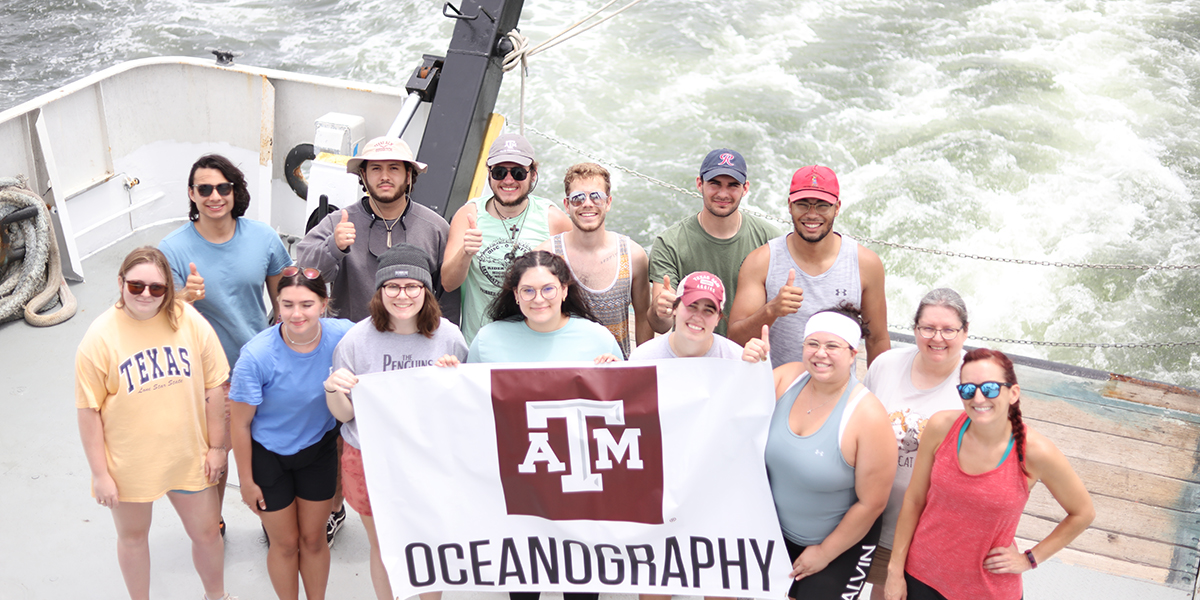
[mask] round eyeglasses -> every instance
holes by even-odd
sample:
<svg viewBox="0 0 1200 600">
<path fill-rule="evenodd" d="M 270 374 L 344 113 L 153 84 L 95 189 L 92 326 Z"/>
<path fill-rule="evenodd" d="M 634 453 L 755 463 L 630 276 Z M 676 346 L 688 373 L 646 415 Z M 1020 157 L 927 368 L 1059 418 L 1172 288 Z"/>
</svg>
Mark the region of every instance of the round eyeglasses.
<svg viewBox="0 0 1200 600">
<path fill-rule="evenodd" d="M 402 290 L 406 297 L 410 298 L 414 298 L 420 295 L 424 289 L 424 285 L 417 283 L 412 283 L 403 285 L 391 283 L 384 285 L 382 289 L 385 295 L 390 298 L 395 298 L 399 296 Z"/>
<path fill-rule="evenodd" d="M 548 301 L 555 299 L 559 290 L 559 286 L 551 284 L 543 287 L 539 289 L 527 286 L 520 287 L 517 291 L 520 298 L 526 302 L 531 302 L 540 294 L 542 298 Z"/>
</svg>

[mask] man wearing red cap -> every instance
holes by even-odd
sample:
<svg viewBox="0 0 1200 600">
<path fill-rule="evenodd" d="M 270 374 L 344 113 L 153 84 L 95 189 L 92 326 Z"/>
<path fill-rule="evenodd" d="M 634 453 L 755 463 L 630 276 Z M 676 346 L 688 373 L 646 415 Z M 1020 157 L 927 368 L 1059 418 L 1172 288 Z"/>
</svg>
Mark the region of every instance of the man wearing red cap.
<svg viewBox="0 0 1200 600">
<path fill-rule="evenodd" d="M 826 166 L 808 166 L 795 171 L 790 188 L 789 205 L 794 231 L 773 239 L 749 254 L 740 269 L 736 299 L 731 309 L 729 338 L 742 344 L 759 335 L 763 325 L 771 326 L 771 355 L 773 366 L 801 360 L 804 327 L 812 314 L 846 301 L 860 308 L 872 331 L 865 341 L 868 363 L 890 347 L 884 286 L 885 272 L 878 255 L 848 237 L 833 231 L 833 222 L 840 210 L 839 187 L 836 175 Z"/>
</svg>

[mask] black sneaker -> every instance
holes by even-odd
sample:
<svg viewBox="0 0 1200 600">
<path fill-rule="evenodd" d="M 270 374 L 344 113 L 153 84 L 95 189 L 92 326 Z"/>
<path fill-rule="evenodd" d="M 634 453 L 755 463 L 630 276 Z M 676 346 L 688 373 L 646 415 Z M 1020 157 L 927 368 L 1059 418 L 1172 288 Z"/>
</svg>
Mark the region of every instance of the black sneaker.
<svg viewBox="0 0 1200 600">
<path fill-rule="evenodd" d="M 347 517 L 344 505 L 338 512 L 331 513 L 327 521 L 327 526 L 326 530 L 327 536 L 327 544 L 331 549 L 334 544 L 335 535 L 342 527 Z"/>
</svg>

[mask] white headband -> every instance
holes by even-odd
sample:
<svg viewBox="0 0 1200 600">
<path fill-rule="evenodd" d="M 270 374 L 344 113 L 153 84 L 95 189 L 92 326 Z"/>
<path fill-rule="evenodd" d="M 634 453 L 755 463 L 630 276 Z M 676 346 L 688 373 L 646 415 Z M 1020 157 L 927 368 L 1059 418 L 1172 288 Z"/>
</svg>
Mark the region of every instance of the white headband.
<svg viewBox="0 0 1200 600">
<path fill-rule="evenodd" d="M 804 336 L 805 340 L 815 332 L 826 332 L 839 337 L 846 341 L 852 349 L 856 349 L 861 338 L 861 327 L 847 316 L 834 312 L 826 311 L 817 313 L 810 317 L 805 327 Z"/>
</svg>

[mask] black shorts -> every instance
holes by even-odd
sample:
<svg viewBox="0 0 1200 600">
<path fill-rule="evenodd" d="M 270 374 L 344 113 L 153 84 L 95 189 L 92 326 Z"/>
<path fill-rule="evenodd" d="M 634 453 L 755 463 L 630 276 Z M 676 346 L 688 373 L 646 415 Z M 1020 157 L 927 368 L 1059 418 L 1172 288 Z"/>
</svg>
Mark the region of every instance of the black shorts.
<svg viewBox="0 0 1200 600">
<path fill-rule="evenodd" d="M 335 426 L 316 443 L 292 455 L 281 455 L 267 449 L 256 441 L 252 440 L 252 467 L 254 482 L 261 488 L 267 512 L 285 509 L 297 498 L 310 501 L 323 501 L 332 499 L 336 490 L 338 463 L 336 443 L 340 428 Z"/>
<path fill-rule="evenodd" d="M 866 581 L 881 532 L 882 522 L 880 517 L 873 525 L 864 538 L 833 560 L 821 571 L 798 581 L 794 581 L 788 593 L 789 597 L 795 600 L 853 600 L 857 598 L 866 585 Z M 785 544 L 792 564 L 806 547 L 794 543 L 785 537 Z"/>
<path fill-rule="evenodd" d="M 907 598 L 910 600 L 947 600 L 947 598 L 935 589 L 912 576 L 906 570 L 905 577 L 907 592 Z"/>
</svg>

